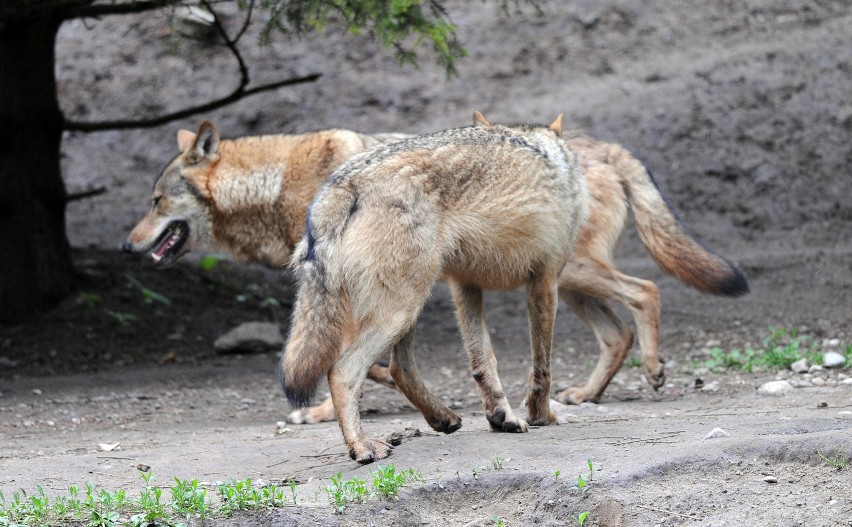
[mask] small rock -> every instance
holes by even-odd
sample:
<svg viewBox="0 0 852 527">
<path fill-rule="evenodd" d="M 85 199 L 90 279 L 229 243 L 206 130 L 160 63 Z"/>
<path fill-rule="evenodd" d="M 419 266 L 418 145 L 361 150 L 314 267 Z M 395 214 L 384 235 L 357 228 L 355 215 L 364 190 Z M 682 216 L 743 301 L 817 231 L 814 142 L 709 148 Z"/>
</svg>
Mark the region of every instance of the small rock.
<svg viewBox="0 0 852 527">
<path fill-rule="evenodd" d="M 721 437 L 727 437 L 730 435 L 724 429 L 717 427 L 710 431 L 702 440 L 702 442 L 708 439 L 716 438 Z"/>
<path fill-rule="evenodd" d="M 808 372 L 809 366 L 808 360 L 805 358 L 800 359 L 791 364 L 790 368 L 793 372 L 798 373 L 804 373 Z"/>
<path fill-rule="evenodd" d="M 715 380 L 705 385 L 701 388 L 701 391 L 706 392 L 715 392 L 719 390 L 719 381 Z"/>
<path fill-rule="evenodd" d="M 826 384 L 826 380 L 820 377 L 816 377 L 811 381 L 814 386 L 825 386 Z"/>
<path fill-rule="evenodd" d="M 846 361 L 846 357 L 842 354 L 832 351 L 830 351 L 823 354 L 823 366 L 827 368 L 838 368 L 843 366 Z"/>
<path fill-rule="evenodd" d="M 767 483 L 774 484 L 778 482 L 777 478 L 773 476 L 767 476 L 763 478 L 763 481 Z"/>
<path fill-rule="evenodd" d="M 823 369 L 823 367 L 815 364 L 809 367 L 808 373 L 812 373 L 822 371 Z"/>
<path fill-rule="evenodd" d="M 780 395 L 792 391 L 794 388 L 788 381 L 772 381 L 764 384 L 758 389 L 758 393 L 762 395 L 771 395 L 769 396 Z"/>
<path fill-rule="evenodd" d="M 828 407 L 828 403 L 825 401 L 820 401 L 817 406 L 819 408 L 826 408 Z"/>
<path fill-rule="evenodd" d="M 284 341 L 279 328 L 276 324 L 264 322 L 250 322 L 244 323 L 218 338 L 213 345 L 217 353 L 230 353 L 261 352 L 273 350 L 278 351 L 283 347 Z"/>
<path fill-rule="evenodd" d="M 852 385 L 852 377 L 851 377 L 843 380 L 840 384 L 848 385 Z"/>
<path fill-rule="evenodd" d="M 38 388 L 34 389 L 33 388 L 32 393 L 35 395 L 42 395 L 43 393 L 41 389 L 36 389 Z"/>
</svg>

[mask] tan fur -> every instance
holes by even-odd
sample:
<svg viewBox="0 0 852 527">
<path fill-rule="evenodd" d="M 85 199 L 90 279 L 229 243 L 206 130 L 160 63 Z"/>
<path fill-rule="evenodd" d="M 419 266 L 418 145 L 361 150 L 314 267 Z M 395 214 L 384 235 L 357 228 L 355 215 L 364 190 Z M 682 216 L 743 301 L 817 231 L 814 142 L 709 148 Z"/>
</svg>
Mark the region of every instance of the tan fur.
<svg viewBox="0 0 852 527">
<path fill-rule="evenodd" d="M 559 278 L 559 297 L 593 329 L 600 347 L 600 357 L 593 373 L 584 387 L 567 389 L 556 396 L 563 402 L 574 403 L 598 399 L 622 364 L 633 343 L 633 333 L 608 305 L 610 301 L 624 305 L 633 313 L 639 337 L 643 372 L 655 388 L 664 382 L 664 371 L 658 355 L 659 297 L 654 283 L 620 273 L 612 261 L 612 252 L 624 228 L 630 207 L 637 218 L 636 226 L 655 261 L 700 290 L 711 293 L 735 295 L 747 292 L 747 286 L 735 267 L 697 245 L 678 225 L 643 166 L 625 148 L 570 132 L 564 136 L 585 171 L 591 202 L 589 219 L 578 236 L 575 251 Z M 189 219 L 194 248 L 225 251 L 238 258 L 278 266 L 286 265 L 292 246 L 304 233 L 304 214 L 311 199 L 334 168 L 323 159 L 343 160 L 369 145 L 406 138 L 405 134 L 376 134 L 368 136 L 342 130 L 326 131 L 294 136 L 250 137 L 234 141 L 217 165 L 193 171 L 192 188 L 202 196 L 195 198 L 188 185 L 187 157 L 199 134 L 183 130 L 177 135 L 181 153 L 163 173 L 155 185 L 154 196 L 162 196 L 159 206 L 152 208 L 130 235 L 124 250 L 148 252 L 172 216 Z M 293 161 L 281 181 L 288 191 L 268 196 L 253 190 L 247 193 L 251 198 L 231 205 L 229 215 L 217 215 L 213 226 L 212 210 L 223 208 L 207 190 L 208 179 L 217 188 L 229 186 L 215 181 L 235 177 L 251 188 L 259 186 L 268 165 L 277 166 Z M 292 422 L 320 422 L 336 418 L 330 397 L 320 406 L 296 410 L 287 417 Z M 372 366 L 370 378 L 390 385 L 388 368 Z M 270 211 L 286 211 L 279 223 L 253 212 L 261 208 Z M 473 124 L 491 125 L 478 111 Z M 232 234 L 220 239 L 215 236 L 230 229 Z M 396 368 L 411 368 L 411 364 L 397 364 Z M 193 248 L 188 243 L 181 255 Z M 199 132 L 212 130 L 202 125 Z M 233 153 L 240 163 L 228 158 Z M 287 199 L 278 205 L 269 202 Z M 248 233 L 242 238 L 232 233 Z M 255 156 L 261 149 L 268 154 Z M 723 277 L 708 281 L 707 276 Z M 684 259 L 685 250 L 693 255 Z"/>
<path fill-rule="evenodd" d="M 376 140 L 350 131 L 331 130 L 299 135 L 281 135 L 250 137 L 233 140 L 219 140 L 215 127 L 205 120 L 197 134 L 184 130 L 178 133 L 178 142 L 181 152 L 165 169 L 155 184 L 151 209 L 129 235 L 125 250 L 136 253 L 150 252 L 171 222 L 179 220 L 189 223 L 189 239 L 171 261 L 195 248 L 224 251 L 241 261 L 261 262 L 273 266 L 285 266 L 291 250 L 303 233 L 307 205 L 331 171 Z M 213 142 L 204 150 L 204 141 L 213 138 Z"/>
<path fill-rule="evenodd" d="M 561 139 L 561 116 L 548 127 L 511 127 L 497 126 L 457 129 L 380 145 L 352 158 L 333 174 L 311 203 L 305 235 L 291 258 L 300 280 L 288 341 L 281 364 L 283 390 L 292 404 L 306 404 L 322 377 L 326 374 L 343 436 L 353 459 L 367 463 L 387 456 L 390 445 L 365 438 L 357 407 L 362 384 L 373 362 L 394 345 L 391 372 L 400 389 L 436 429 L 450 434 L 461 426 L 460 419 L 424 386 L 415 367 L 412 350 L 414 324 L 435 281 L 443 277 L 452 287 L 465 348 L 493 431 L 526 432 L 526 422 L 515 415 L 502 389 L 482 307 L 482 289 L 511 289 L 523 284 L 527 287 L 533 363 L 527 397 L 528 422 L 537 426 L 557 422 L 549 407 L 550 355 L 557 300 L 557 277 L 570 255 L 575 240 L 588 212 L 585 182 L 574 154 Z"/>
</svg>

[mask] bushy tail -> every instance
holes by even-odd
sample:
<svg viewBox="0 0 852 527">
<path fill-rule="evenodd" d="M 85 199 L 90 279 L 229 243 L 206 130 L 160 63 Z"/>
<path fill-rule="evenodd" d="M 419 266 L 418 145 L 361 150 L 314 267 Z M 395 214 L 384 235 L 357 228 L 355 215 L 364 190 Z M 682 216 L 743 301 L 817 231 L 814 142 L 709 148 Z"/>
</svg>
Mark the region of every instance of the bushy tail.
<svg viewBox="0 0 852 527">
<path fill-rule="evenodd" d="M 634 216 L 640 239 L 661 269 L 701 292 L 727 296 L 740 296 L 749 292 L 747 280 L 740 270 L 730 262 L 693 239 L 680 223 L 661 194 L 652 176 L 645 166 L 622 147 L 613 144 L 609 154 L 609 162 L 615 166 L 625 186 Z"/>
<path fill-rule="evenodd" d="M 280 377 L 283 390 L 291 405 L 301 407 L 308 405 L 322 378 L 328 373 L 338 356 L 342 342 L 343 318 L 342 298 L 338 291 L 329 290 L 324 275 L 323 269 L 313 260 L 300 265 L 300 282 L 291 322 L 289 335 L 284 354 L 281 359 Z"/>
<path fill-rule="evenodd" d="M 333 188 L 325 188 L 321 192 L 332 197 L 324 203 L 313 205 L 309 208 L 305 235 L 292 256 L 291 265 L 298 273 L 299 286 L 290 326 L 289 336 L 280 365 L 280 378 L 283 390 L 291 405 L 304 406 L 309 403 L 322 377 L 327 375 L 340 354 L 349 301 L 339 279 L 340 273 L 334 271 L 335 264 L 334 257 L 347 217 L 351 212 L 354 197 L 350 194 Z"/>
</svg>

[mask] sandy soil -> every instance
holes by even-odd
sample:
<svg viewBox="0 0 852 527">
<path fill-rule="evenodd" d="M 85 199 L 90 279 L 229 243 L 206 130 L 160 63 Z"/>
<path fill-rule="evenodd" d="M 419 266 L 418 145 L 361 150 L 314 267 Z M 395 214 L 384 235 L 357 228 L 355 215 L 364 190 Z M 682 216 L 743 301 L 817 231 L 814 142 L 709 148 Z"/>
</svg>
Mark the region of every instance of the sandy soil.
<svg viewBox="0 0 852 527">
<path fill-rule="evenodd" d="M 261 48 L 245 43 L 257 82 L 316 71 L 324 73 L 319 83 L 256 97 L 210 115 L 227 136 L 343 127 L 367 131 L 423 132 L 467 124 L 473 109 L 483 110 L 492 121 L 548 120 L 563 111 L 570 126 L 627 146 L 653 170 L 664 192 L 697 237 L 739 264 L 748 276 L 753 293 L 737 301 L 703 296 L 659 272 L 629 228 L 617 260 L 622 271 L 658 282 L 662 299 L 661 347 L 670 373 L 667 386 L 654 393 L 636 368 L 623 367 L 599 404 L 559 408 L 562 424 L 519 435 L 491 434 L 465 365 L 446 287 L 438 284 L 418 326 L 418 357 L 427 383 L 462 415 L 464 427 L 452 436 L 435 435 L 400 395 L 370 384 L 362 399 L 366 431 L 374 436 L 417 427 L 423 435 L 405 440 L 389 459 L 398 467 L 422 470 L 427 483 L 405 491 L 397 501 L 364 503 L 335 516 L 323 498 L 321 477 L 370 473 L 347 459 L 336 423 L 275 429 L 288 411 L 275 379 L 276 354 L 221 356 L 212 351 L 213 340 L 240 322 L 265 319 L 286 326 L 293 286 L 277 271 L 226 263 L 204 272 L 193 259 L 161 273 L 115 250 L 146 208 L 152 180 L 175 152 L 175 130 L 196 127 L 200 117 L 153 130 L 67 135 L 63 153 L 67 186 L 72 193 L 103 186 L 107 193 L 69 206 L 68 227 L 84 292 L 33 324 L 0 328 L 0 491 L 44 487 L 55 494 L 89 480 L 105 487 L 141 487 L 136 464 L 149 464 L 164 484 L 176 476 L 215 481 L 230 477 L 299 480 L 303 506 L 215 524 L 229 525 L 491 525 L 495 515 L 510 525 L 571 525 L 577 512 L 592 511 L 586 525 L 852 525 L 852 471 L 822 464 L 815 452 L 852 452 L 852 372 L 834 370 L 803 376 L 786 372 L 711 372 L 701 368 L 710 347 L 755 347 L 774 325 L 795 329 L 817 340 L 852 342 L 852 206 L 848 202 L 851 122 L 852 19 L 845 1 L 657 2 L 544 2 L 543 10 L 504 18 L 493 6 L 458 1 L 448 5 L 470 54 L 452 81 L 424 58 L 421 70 L 401 69 L 365 39 L 327 34 Z M 57 54 L 62 106 L 75 119 L 107 119 L 175 109 L 224 90 L 233 62 L 218 48 L 170 37 L 165 15 L 71 23 L 63 27 Z M 529 361 L 524 295 L 514 292 L 488 295 L 488 316 L 509 400 L 520 406 Z M 598 350 L 590 331 L 562 308 L 555 337 L 554 365 L 557 388 L 579 384 L 591 370 Z M 758 395 L 755 388 L 776 377 L 789 378 L 798 388 L 778 398 Z M 589 458 L 597 469 L 586 497 L 573 490 Z M 171 301 L 148 304 L 128 275 Z M 121 450 L 102 452 L 97 444 L 118 442 Z M 729 435 L 704 439 L 717 426 Z M 492 468 L 496 456 L 507 458 L 502 470 Z M 716 391 L 696 389 L 697 377 Z"/>
</svg>

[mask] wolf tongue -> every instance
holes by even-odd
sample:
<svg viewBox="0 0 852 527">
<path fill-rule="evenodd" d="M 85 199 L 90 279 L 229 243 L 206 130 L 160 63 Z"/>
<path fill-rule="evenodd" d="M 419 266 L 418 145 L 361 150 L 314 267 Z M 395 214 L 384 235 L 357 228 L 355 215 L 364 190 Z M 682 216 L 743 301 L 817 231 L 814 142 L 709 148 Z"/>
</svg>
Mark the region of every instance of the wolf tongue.
<svg viewBox="0 0 852 527">
<path fill-rule="evenodd" d="M 172 247 L 177 240 L 177 236 L 178 235 L 174 234 L 170 236 L 166 240 L 152 255 L 155 261 L 159 261 L 163 256 L 168 249 Z"/>
</svg>

